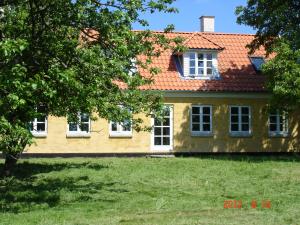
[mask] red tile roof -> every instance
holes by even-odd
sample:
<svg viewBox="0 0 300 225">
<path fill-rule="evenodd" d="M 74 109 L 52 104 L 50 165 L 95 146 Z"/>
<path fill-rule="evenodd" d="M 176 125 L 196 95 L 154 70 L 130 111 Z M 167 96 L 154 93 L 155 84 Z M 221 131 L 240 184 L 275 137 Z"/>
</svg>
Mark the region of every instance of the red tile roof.
<svg viewBox="0 0 300 225">
<path fill-rule="evenodd" d="M 241 34 L 214 33 L 200 32 L 174 32 L 166 34 L 169 38 L 180 36 L 186 39 L 185 44 L 190 48 L 197 49 L 209 49 L 220 50 L 218 54 L 218 68 L 220 75 L 220 79 L 214 80 L 184 79 L 177 70 L 176 65 L 172 56 L 174 54 L 169 50 L 165 51 L 160 57 L 153 60 L 153 66 L 159 67 L 162 72 L 154 77 L 154 82 L 151 86 L 143 87 L 143 89 L 165 90 L 176 91 L 201 91 L 234 92 L 261 92 L 266 91 L 265 84 L 266 78 L 264 75 L 256 73 L 249 59 L 247 44 L 249 44 L 253 39 L 255 35 Z M 265 52 L 263 50 L 255 51 L 255 55 L 264 56 Z M 140 71 L 143 76 L 149 76 L 149 72 L 141 69 Z"/>
</svg>

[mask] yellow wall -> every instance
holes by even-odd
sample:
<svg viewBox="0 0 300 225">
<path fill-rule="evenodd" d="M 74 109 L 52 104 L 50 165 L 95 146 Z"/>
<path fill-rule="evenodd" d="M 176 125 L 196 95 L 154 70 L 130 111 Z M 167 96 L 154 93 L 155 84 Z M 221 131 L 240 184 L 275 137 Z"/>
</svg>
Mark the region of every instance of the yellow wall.
<svg viewBox="0 0 300 225">
<path fill-rule="evenodd" d="M 174 151 L 179 152 L 242 152 L 295 151 L 300 145 L 300 113 L 298 112 L 290 116 L 289 121 L 290 137 L 286 138 L 268 137 L 268 114 L 265 112 L 266 100 L 260 99 L 244 99 L 222 98 L 166 98 L 164 103 L 173 105 L 174 115 Z M 109 138 L 109 123 L 102 119 L 96 121 L 92 121 L 90 138 L 66 138 L 67 126 L 67 120 L 64 118 L 49 117 L 48 119 L 48 134 L 46 138 L 36 138 L 36 143 L 27 148 L 27 152 L 34 153 L 125 153 L 147 153 L 151 152 L 151 134 L 147 132 L 133 132 L 132 138 Z M 190 132 L 189 110 L 192 104 L 205 104 L 213 106 L 213 131 L 214 135 L 210 137 L 191 137 Z M 229 133 L 229 105 L 246 105 L 251 107 L 252 123 L 252 136 L 243 138 L 231 137 Z M 145 118 L 145 125 L 150 125 L 150 118 Z"/>
</svg>

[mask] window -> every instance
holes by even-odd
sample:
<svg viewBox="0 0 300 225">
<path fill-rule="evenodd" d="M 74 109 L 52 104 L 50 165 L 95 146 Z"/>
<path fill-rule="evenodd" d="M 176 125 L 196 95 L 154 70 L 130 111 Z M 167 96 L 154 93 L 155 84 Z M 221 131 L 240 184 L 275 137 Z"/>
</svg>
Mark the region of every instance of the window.
<svg viewBox="0 0 300 225">
<path fill-rule="evenodd" d="M 37 113 L 39 114 L 37 118 L 36 118 L 32 121 L 29 124 L 29 129 L 31 132 L 33 136 L 38 137 L 46 137 L 47 135 L 47 117 L 45 113 L 45 108 L 42 106 L 38 106 L 36 109 Z"/>
<path fill-rule="evenodd" d="M 212 107 L 210 106 L 192 106 L 191 113 L 191 134 L 194 135 L 200 135 L 198 136 L 204 135 L 208 135 L 212 133 Z"/>
<path fill-rule="evenodd" d="M 270 113 L 269 118 L 269 135 L 272 136 L 287 136 L 288 134 L 288 118 L 287 113 L 283 112 L 281 112 L 278 110 L 274 112 L 272 112 Z"/>
<path fill-rule="evenodd" d="M 200 77 L 211 77 L 213 74 L 213 54 L 211 53 L 206 53 L 190 52 L 189 55 L 189 75 L 193 77 L 197 76 Z"/>
<path fill-rule="evenodd" d="M 242 136 L 246 136 L 251 134 L 251 130 L 250 128 L 251 124 L 251 120 L 250 107 L 248 106 L 231 106 L 230 109 L 230 133 L 233 135 Z"/>
<path fill-rule="evenodd" d="M 257 72 L 260 72 L 262 68 L 262 66 L 265 62 L 264 58 L 262 57 L 249 57 L 252 64 L 254 68 Z"/>
<path fill-rule="evenodd" d="M 68 129 L 67 136 L 70 137 L 89 137 L 90 135 L 90 118 L 88 114 L 84 113 L 79 113 L 78 116 L 78 123 L 74 122 L 72 122 L 68 123 Z"/>
<path fill-rule="evenodd" d="M 110 127 L 109 131 L 110 137 L 131 137 L 132 135 L 132 124 L 131 120 L 124 120 L 123 122 L 119 123 L 111 121 L 109 125 Z"/>
<path fill-rule="evenodd" d="M 45 116 L 39 116 L 39 117 L 34 119 L 29 125 L 29 128 L 33 136 L 38 137 L 46 137 L 47 135 L 47 117 Z"/>
<path fill-rule="evenodd" d="M 137 60 L 135 58 L 130 60 L 131 65 L 131 69 L 129 71 L 129 75 L 131 76 L 137 72 L 138 72 L 137 64 Z"/>
</svg>

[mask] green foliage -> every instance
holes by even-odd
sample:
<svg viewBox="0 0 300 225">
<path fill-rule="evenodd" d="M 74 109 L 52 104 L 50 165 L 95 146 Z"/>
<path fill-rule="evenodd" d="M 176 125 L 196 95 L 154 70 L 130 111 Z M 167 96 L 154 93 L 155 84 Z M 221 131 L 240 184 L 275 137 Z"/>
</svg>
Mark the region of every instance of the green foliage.
<svg viewBox="0 0 300 225">
<path fill-rule="evenodd" d="M 229 225 L 247 224 L 254 225 L 266 225 L 299 224 L 300 218 L 299 211 L 300 197 L 299 193 L 300 161 L 299 156 L 294 155 L 286 156 L 222 156 L 203 156 L 199 158 L 176 158 L 168 159 L 134 158 L 104 158 L 40 159 L 20 160 L 16 167 L 16 176 L 0 181 L 0 217 L 1 225 L 52 225 L 56 224 L 75 225 L 113 225 L 117 224 L 136 225 L 168 225 L 194 225 L 198 224 Z M 224 200 L 242 200 L 242 209 L 223 209 Z M 262 209 L 261 200 L 271 200 L 271 209 Z M 251 200 L 257 200 L 257 209 L 251 208 Z M 0 160 L 0 169 L 3 164 Z"/>
<path fill-rule="evenodd" d="M 278 108 L 283 108 L 289 110 L 294 109 L 300 106 L 300 64 L 299 62 L 300 56 L 299 52 L 300 48 L 300 19 L 299 15 L 300 7 L 300 1 L 296 0 L 288 0 L 284 1 L 280 0 L 249 0 L 246 7 L 241 6 L 237 7 L 236 12 L 238 16 L 237 21 L 239 24 L 243 24 L 251 26 L 257 30 L 255 38 L 249 46 L 251 54 L 261 46 L 264 46 L 268 54 L 275 53 L 275 57 L 267 62 L 263 70 L 269 77 L 268 88 L 273 94 L 272 105 Z"/>
<path fill-rule="evenodd" d="M 244 24 L 252 27 L 257 30 L 256 37 L 250 46 L 252 50 L 256 49 L 263 45 L 269 52 L 273 50 L 274 44 L 276 44 L 278 37 L 280 37 L 290 42 L 292 49 L 300 49 L 300 19 L 299 15 L 300 7 L 300 2 L 297 0 L 248 0 L 245 7 L 241 6 L 237 7 L 236 12 L 238 16 L 237 21 L 240 24 Z"/>
<path fill-rule="evenodd" d="M 128 110 L 120 109 L 121 104 L 135 114 L 142 112 L 149 116 L 156 112 L 162 112 L 161 97 L 159 93 L 148 91 L 140 91 L 139 86 L 151 84 L 154 75 L 158 73 L 158 69 L 150 66 L 153 58 L 159 56 L 164 49 L 176 48 L 180 41 L 167 39 L 163 34 L 156 34 L 149 31 L 132 32 L 132 24 L 138 22 L 147 27 L 147 22 L 140 18 L 141 13 L 147 11 L 153 13 L 157 11 L 169 13 L 178 11 L 170 5 L 174 0 L 139 0 L 135 1 L 119 0 L 110 1 L 88 0 L 31 0 L 25 1 L 21 0 L 5 1 L 0 2 L 2 13 L 0 19 L 0 116 L 4 122 L 0 124 L 1 132 L 0 136 L 2 151 L 8 153 L 10 148 L 5 148 L 10 140 L 21 137 L 29 144 L 30 135 L 26 125 L 37 116 L 36 107 L 40 105 L 44 107 L 44 114 L 58 116 L 67 116 L 74 119 L 79 111 L 91 114 L 96 111 L 98 116 L 110 120 L 121 121 L 130 117 Z M 151 77 L 142 77 L 138 70 L 133 70 L 137 66 L 150 71 Z M 142 119 L 134 119 L 134 128 L 141 130 Z M 170 25 L 165 32 L 169 32 L 174 28 Z M 139 55 L 145 56 L 147 60 L 140 60 Z M 12 138 L 8 135 L 18 135 Z M 13 133 L 11 129 L 18 129 Z M 21 151 L 18 146 L 16 151 Z"/>
<path fill-rule="evenodd" d="M 290 44 L 282 43 L 275 48 L 276 56 L 273 60 L 270 60 L 267 64 L 263 66 L 263 72 L 268 75 L 269 80 L 268 85 L 269 89 L 273 91 L 274 96 L 273 101 L 273 105 L 277 105 L 277 108 L 292 110 L 296 108 L 294 107 L 300 106 L 300 65 L 299 61 L 300 57 L 300 50 L 294 51 L 290 49 Z"/>
</svg>

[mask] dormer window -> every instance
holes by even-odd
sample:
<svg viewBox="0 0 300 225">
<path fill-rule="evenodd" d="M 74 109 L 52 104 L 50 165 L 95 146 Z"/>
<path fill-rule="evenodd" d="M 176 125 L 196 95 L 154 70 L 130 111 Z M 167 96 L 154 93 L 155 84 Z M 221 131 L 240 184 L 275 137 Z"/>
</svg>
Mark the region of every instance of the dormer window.
<svg viewBox="0 0 300 225">
<path fill-rule="evenodd" d="M 262 68 L 262 66 L 265 62 L 264 58 L 262 57 L 255 56 L 251 56 L 249 57 L 252 64 L 255 70 L 255 71 L 260 72 L 261 72 Z"/>
<path fill-rule="evenodd" d="M 190 78 L 201 79 L 209 79 L 219 77 L 219 76 L 217 68 L 217 56 L 216 52 L 198 51 L 191 51 L 189 52 L 184 54 L 184 77 Z"/>
<path fill-rule="evenodd" d="M 203 53 L 191 52 L 193 53 L 189 53 L 190 61 L 189 69 L 191 77 L 192 76 L 211 76 L 212 74 L 212 66 L 213 68 L 212 61 L 212 54 L 210 53 Z"/>
</svg>

